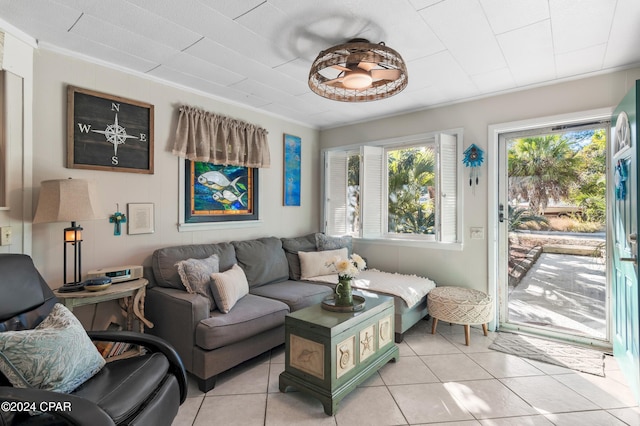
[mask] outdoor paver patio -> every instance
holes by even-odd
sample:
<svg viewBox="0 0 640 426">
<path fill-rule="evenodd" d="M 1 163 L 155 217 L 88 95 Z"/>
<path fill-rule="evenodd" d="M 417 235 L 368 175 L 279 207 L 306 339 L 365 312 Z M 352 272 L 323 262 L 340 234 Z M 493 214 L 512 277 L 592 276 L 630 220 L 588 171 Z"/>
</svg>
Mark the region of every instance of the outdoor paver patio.
<svg viewBox="0 0 640 426">
<path fill-rule="evenodd" d="M 509 304 L 509 321 L 540 326 L 547 326 L 596 338 L 606 338 L 606 277 L 605 266 L 602 259 L 593 257 L 551 253 L 543 253 L 510 295 Z"/>
</svg>

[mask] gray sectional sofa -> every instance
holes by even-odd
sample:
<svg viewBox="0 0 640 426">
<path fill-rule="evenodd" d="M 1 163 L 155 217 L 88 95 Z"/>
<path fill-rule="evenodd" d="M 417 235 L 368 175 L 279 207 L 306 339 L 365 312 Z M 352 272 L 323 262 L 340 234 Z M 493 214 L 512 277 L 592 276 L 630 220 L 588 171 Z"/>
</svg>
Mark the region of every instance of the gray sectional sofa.
<svg viewBox="0 0 640 426">
<path fill-rule="evenodd" d="M 197 378 L 200 389 L 205 392 L 213 388 L 218 374 L 284 343 L 284 317 L 289 313 L 320 302 L 335 291 L 330 285 L 300 281 L 300 270 L 299 251 L 317 251 L 316 234 L 311 234 L 296 238 L 283 238 L 269 237 L 250 240 L 169 247 L 156 250 L 152 257 L 152 268 L 144 273 L 150 283 L 146 294 L 145 313 L 155 326 L 146 331 L 165 339 L 173 345 L 181 357 L 187 371 Z M 206 259 L 217 254 L 218 271 L 227 271 L 236 263 L 243 269 L 248 285 L 248 293 L 239 299 L 227 313 L 223 313 L 206 294 L 188 292 L 183 283 L 184 276 L 179 273 L 177 263 L 189 259 Z M 401 340 L 401 334 L 426 314 L 426 297 L 418 304 L 410 308 L 396 297 L 396 340 Z M 337 239 L 333 242 L 340 244 L 341 240 Z"/>
</svg>

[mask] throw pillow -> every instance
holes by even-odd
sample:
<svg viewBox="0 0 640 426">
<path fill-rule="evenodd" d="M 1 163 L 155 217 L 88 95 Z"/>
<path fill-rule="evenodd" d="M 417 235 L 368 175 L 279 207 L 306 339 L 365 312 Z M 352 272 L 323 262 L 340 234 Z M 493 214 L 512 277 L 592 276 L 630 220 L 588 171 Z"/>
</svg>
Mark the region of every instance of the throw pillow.
<svg viewBox="0 0 640 426">
<path fill-rule="evenodd" d="M 244 272 L 239 265 L 234 264 L 231 269 L 224 272 L 211 274 L 211 289 L 218 308 L 222 313 L 228 313 L 242 297 L 248 294 L 249 290 L 248 282 Z"/>
<path fill-rule="evenodd" d="M 343 248 L 347 248 L 349 257 L 352 253 L 352 237 L 348 235 L 340 237 L 334 237 L 330 236 L 320 233 L 316 233 L 315 237 L 316 239 L 316 246 L 319 251 L 332 250 Z"/>
<path fill-rule="evenodd" d="M 301 268 L 301 279 L 305 280 L 314 277 L 333 274 L 337 273 L 336 268 L 329 263 L 336 257 L 339 257 L 345 259 L 348 257 L 348 252 L 346 248 L 342 248 L 337 250 L 330 250 L 314 252 L 298 252 Z"/>
<path fill-rule="evenodd" d="M 208 299 L 210 303 L 210 310 L 215 309 L 215 302 L 210 288 L 211 274 L 219 272 L 219 259 L 218 255 L 214 254 L 209 257 L 204 259 L 189 259 L 181 261 L 176 264 L 181 281 L 189 293 L 196 293 L 202 295 Z"/>
<path fill-rule="evenodd" d="M 0 370 L 16 388 L 35 388 L 66 393 L 71 392 L 99 371 L 106 362 L 94 345 L 79 321 L 65 306 L 57 303 L 49 314 L 36 328 L 31 330 L 9 331 L 0 333 Z"/>
</svg>

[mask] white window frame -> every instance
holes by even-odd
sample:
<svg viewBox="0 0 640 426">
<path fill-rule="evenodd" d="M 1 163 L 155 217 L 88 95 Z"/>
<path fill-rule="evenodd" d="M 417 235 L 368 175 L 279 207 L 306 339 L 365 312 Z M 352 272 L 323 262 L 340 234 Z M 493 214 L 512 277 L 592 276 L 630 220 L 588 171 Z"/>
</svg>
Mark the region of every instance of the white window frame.
<svg viewBox="0 0 640 426">
<path fill-rule="evenodd" d="M 382 149 L 382 157 L 384 162 L 382 172 L 384 196 L 378 196 L 382 217 L 380 232 L 363 232 L 366 216 L 365 209 L 361 208 L 360 216 L 361 225 L 358 233 L 352 234 L 354 238 L 391 244 L 424 246 L 434 244 L 440 248 L 461 249 L 462 245 L 462 221 L 463 213 L 461 167 L 460 162 L 463 143 L 463 128 L 456 128 L 443 131 L 425 133 L 390 139 L 381 140 L 326 149 L 322 150 L 322 157 L 324 164 L 322 168 L 321 188 L 322 226 L 324 232 L 332 233 L 328 220 L 331 216 L 329 195 L 326 188 L 331 188 L 328 157 L 331 153 L 342 152 L 347 156 L 358 151 L 362 154 L 366 148 L 375 148 Z M 388 172 L 386 164 L 386 156 L 388 150 L 421 146 L 435 143 L 436 149 L 436 196 L 440 198 L 436 208 L 440 211 L 436 214 L 436 234 L 423 235 L 417 234 L 400 234 L 388 232 L 388 205 L 387 186 Z M 442 181 L 443 172 L 441 162 L 443 154 L 440 150 L 439 135 L 454 136 L 454 152 L 448 152 L 451 166 L 455 175 L 455 183 L 448 188 L 455 191 L 455 223 L 449 225 L 455 228 L 455 238 L 443 242 L 440 221 L 442 206 Z M 360 206 L 368 205 L 371 210 L 371 200 L 367 200 L 365 169 L 362 164 L 364 160 L 361 157 L 360 178 Z M 337 236 L 340 232 L 334 232 Z"/>
</svg>

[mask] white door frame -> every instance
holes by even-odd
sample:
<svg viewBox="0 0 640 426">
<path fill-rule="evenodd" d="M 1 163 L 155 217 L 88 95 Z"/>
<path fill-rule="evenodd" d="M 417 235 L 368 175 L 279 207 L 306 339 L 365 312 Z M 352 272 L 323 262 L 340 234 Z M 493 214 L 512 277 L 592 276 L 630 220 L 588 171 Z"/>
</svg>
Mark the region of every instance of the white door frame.
<svg viewBox="0 0 640 426">
<path fill-rule="evenodd" d="M 494 301 L 494 317 L 489 326 L 491 330 L 496 330 L 500 323 L 500 317 L 504 318 L 506 314 L 503 303 L 500 303 L 499 292 L 501 278 L 499 268 L 499 231 L 498 210 L 499 196 L 498 185 L 500 168 L 499 159 L 499 134 L 558 125 L 610 119 L 614 107 L 603 108 L 573 113 L 495 124 L 488 127 L 487 145 L 488 195 L 487 227 L 488 249 L 488 291 Z"/>
</svg>

